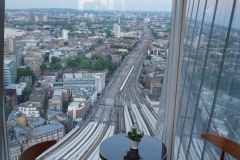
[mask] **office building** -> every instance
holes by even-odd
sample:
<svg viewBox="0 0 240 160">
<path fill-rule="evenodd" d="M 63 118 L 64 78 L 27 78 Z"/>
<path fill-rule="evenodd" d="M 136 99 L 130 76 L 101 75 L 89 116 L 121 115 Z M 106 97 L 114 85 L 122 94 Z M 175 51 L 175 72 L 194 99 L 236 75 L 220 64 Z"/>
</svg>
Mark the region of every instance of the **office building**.
<svg viewBox="0 0 240 160">
<path fill-rule="evenodd" d="M 36 14 L 35 18 L 35 22 L 38 22 L 39 20 L 39 18 Z"/>
<path fill-rule="evenodd" d="M 34 17 L 33 13 L 30 12 L 28 15 L 29 22 L 34 22 Z"/>
<path fill-rule="evenodd" d="M 15 36 L 9 35 L 7 35 L 7 52 L 14 54 L 16 54 L 16 40 Z"/>
<path fill-rule="evenodd" d="M 118 15 L 117 20 L 117 21 L 120 26 L 121 22 L 121 17 L 119 16 Z"/>
<path fill-rule="evenodd" d="M 64 73 L 63 76 L 63 86 L 64 88 L 71 87 L 90 87 L 92 86 L 96 88 L 98 94 L 102 92 L 105 87 L 105 74 L 104 72 L 100 73 L 87 73 L 81 72 L 83 73 Z"/>
<path fill-rule="evenodd" d="M 9 86 L 7 85 L 13 84 L 17 82 L 17 66 L 15 61 L 13 60 L 4 60 L 4 69 L 3 73 L 4 83 L 4 87 Z"/>
<path fill-rule="evenodd" d="M 22 57 L 21 53 L 17 52 L 16 49 L 16 37 L 12 35 L 7 35 L 7 42 L 6 51 L 4 53 L 4 59 L 7 60 L 14 60 L 17 64 L 18 67 L 21 63 L 21 57 Z"/>
<path fill-rule="evenodd" d="M 69 31 L 65 29 L 63 29 L 62 32 L 62 37 L 65 41 L 66 40 L 68 39 L 68 35 Z"/>
<path fill-rule="evenodd" d="M 20 112 L 27 117 L 38 117 L 40 116 L 40 112 L 39 111 L 40 105 L 37 105 L 41 103 L 31 103 L 27 102 L 29 103 L 23 103 L 17 106 L 19 112 Z"/>
<path fill-rule="evenodd" d="M 74 102 L 71 102 L 69 106 L 68 105 L 68 110 L 67 114 L 75 121 L 81 121 L 84 117 L 90 107 L 91 103 L 91 99 L 87 99 L 87 101 L 83 101 L 77 102 L 78 101 Z"/>
<path fill-rule="evenodd" d="M 47 15 L 44 15 L 43 17 L 43 21 L 46 22 L 48 19 Z"/>
<path fill-rule="evenodd" d="M 181 30 L 177 29 L 184 36 L 183 40 L 174 34 L 170 43 L 171 49 L 167 67 L 167 74 L 164 78 L 164 86 L 161 98 L 159 113 L 155 133 L 155 137 L 164 141 L 167 145 L 170 159 L 175 159 L 180 160 L 191 159 L 198 160 L 202 159 L 207 160 L 220 159 L 221 155 L 221 150 L 201 138 L 201 134 L 211 134 L 225 137 L 239 143 L 240 141 L 240 115 L 239 117 L 240 109 L 240 82 L 239 73 L 240 69 L 238 56 L 240 51 L 238 34 L 236 34 L 237 38 L 231 33 L 235 32 L 240 33 L 239 28 L 239 19 L 240 1 L 206 0 L 188 0 L 186 8 L 186 16 L 182 17 L 175 13 L 179 12 L 173 8 L 174 14 L 176 17 L 172 19 L 176 26 L 183 26 L 185 18 L 185 29 Z M 182 53 L 176 54 L 173 42 L 183 44 Z M 224 159 L 232 159 L 227 154 Z M 174 23 L 172 29 L 174 30 Z"/>
<path fill-rule="evenodd" d="M 119 25 L 115 23 L 113 26 L 113 32 L 115 37 L 120 38 L 121 34 L 121 30 Z"/>
</svg>

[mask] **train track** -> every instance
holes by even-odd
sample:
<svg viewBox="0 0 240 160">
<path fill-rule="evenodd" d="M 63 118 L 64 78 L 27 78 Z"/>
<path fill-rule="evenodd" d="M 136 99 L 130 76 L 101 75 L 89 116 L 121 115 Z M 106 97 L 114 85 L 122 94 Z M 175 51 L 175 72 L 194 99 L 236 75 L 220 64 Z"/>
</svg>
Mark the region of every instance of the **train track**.
<svg viewBox="0 0 240 160">
<path fill-rule="evenodd" d="M 149 40 L 140 40 L 137 46 L 128 56 L 128 58 L 122 66 L 118 70 L 118 74 L 115 74 L 112 79 L 107 86 L 97 102 L 93 107 L 90 118 L 85 121 L 83 127 L 78 131 L 70 138 L 65 142 L 61 145 L 63 146 L 74 141 L 77 135 L 80 134 L 83 129 L 88 123 L 92 121 L 103 127 L 101 130 L 97 127 L 90 137 L 93 136 L 96 131 L 100 133 L 92 140 L 87 140 L 87 142 L 93 143 L 89 145 L 83 143 L 84 146 L 88 147 L 88 149 L 84 149 L 84 152 L 82 151 L 81 146 L 73 153 L 77 159 L 87 159 L 91 154 L 96 149 L 106 133 L 109 127 L 113 125 L 115 126 L 115 134 L 127 132 L 124 119 L 124 106 L 128 106 L 127 108 L 132 115 L 131 109 L 131 104 L 136 104 L 139 112 L 143 118 L 151 135 L 153 135 L 153 130 L 150 126 L 149 121 L 145 119 L 141 109 L 139 105 L 142 101 L 147 107 L 151 107 L 144 100 L 138 87 L 138 78 L 140 74 L 142 69 L 142 65 L 145 59 L 146 54 L 151 42 L 149 41 L 150 33 L 143 34 Z M 121 93 L 119 93 L 119 89 L 125 80 L 132 66 L 135 66 L 126 83 Z M 47 157 L 58 152 L 57 148 L 43 157 Z M 130 121 L 134 121 L 136 117 L 133 114 Z M 59 158 L 62 159 L 65 155 Z M 59 145 L 58 148 L 62 148 Z M 69 154 L 70 157 L 73 156 Z"/>
</svg>

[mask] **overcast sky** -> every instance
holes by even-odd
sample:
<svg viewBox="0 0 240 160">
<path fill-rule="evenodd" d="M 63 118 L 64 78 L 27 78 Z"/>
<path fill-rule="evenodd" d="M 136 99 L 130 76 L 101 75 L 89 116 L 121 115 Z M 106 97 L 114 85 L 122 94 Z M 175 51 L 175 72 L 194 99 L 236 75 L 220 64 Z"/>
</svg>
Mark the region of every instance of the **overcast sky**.
<svg viewBox="0 0 240 160">
<path fill-rule="evenodd" d="M 109 10 L 120 10 L 145 11 L 171 11 L 172 5 L 172 1 L 170 0 L 5 0 L 7 10 L 8 9 L 19 9 L 40 8 L 69 8 L 82 10 L 83 9 L 89 10 L 88 9 Z"/>
</svg>

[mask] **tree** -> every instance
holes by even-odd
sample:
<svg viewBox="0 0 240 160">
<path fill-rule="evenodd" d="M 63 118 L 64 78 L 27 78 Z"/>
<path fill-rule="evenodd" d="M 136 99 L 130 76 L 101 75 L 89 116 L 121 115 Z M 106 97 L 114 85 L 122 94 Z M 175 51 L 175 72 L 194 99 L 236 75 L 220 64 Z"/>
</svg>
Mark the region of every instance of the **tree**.
<svg viewBox="0 0 240 160">
<path fill-rule="evenodd" d="M 29 87 L 25 87 L 23 91 L 22 90 L 22 95 L 25 102 L 28 100 L 29 96 L 32 92 L 32 89 Z"/>
<path fill-rule="evenodd" d="M 99 37 L 98 44 L 102 44 L 103 42 L 104 41 L 100 38 Z"/>
<path fill-rule="evenodd" d="M 104 60 L 105 66 L 110 70 L 114 69 L 113 68 L 113 65 L 110 59 L 106 57 Z"/>
<path fill-rule="evenodd" d="M 151 60 L 151 55 L 147 55 L 146 58 L 146 60 Z"/>
<path fill-rule="evenodd" d="M 45 53 L 44 57 L 45 61 L 48 60 L 49 60 L 49 54 L 51 53 L 48 52 L 46 53 Z"/>
<path fill-rule="evenodd" d="M 65 113 L 67 113 L 68 109 L 68 106 L 69 102 L 65 101 L 63 101 L 63 102 L 62 106 L 63 104 L 62 111 Z"/>
<path fill-rule="evenodd" d="M 42 64 L 41 66 L 40 64 L 40 68 L 43 73 L 45 71 L 49 68 L 44 64 Z"/>
<path fill-rule="evenodd" d="M 67 66 L 71 68 L 76 68 L 77 66 L 77 64 L 74 57 L 69 57 L 67 60 Z"/>
<path fill-rule="evenodd" d="M 95 66 L 95 69 L 98 70 L 103 70 L 105 67 L 104 61 L 101 59 L 100 59 L 96 62 Z"/>
<path fill-rule="evenodd" d="M 11 109 L 9 105 L 7 104 L 5 104 L 5 113 L 6 119 L 11 112 Z"/>
<path fill-rule="evenodd" d="M 77 56 L 82 60 L 87 59 L 86 55 L 82 53 L 81 53 Z"/>
<path fill-rule="evenodd" d="M 20 80 L 18 79 L 22 76 L 32 76 L 32 83 L 36 82 L 35 81 L 36 76 L 32 69 L 29 67 L 25 67 L 27 68 L 18 68 L 17 71 L 17 79 Z"/>
<path fill-rule="evenodd" d="M 62 69 L 62 65 L 59 63 L 55 63 L 53 66 L 54 70 L 57 70 Z"/>
<path fill-rule="evenodd" d="M 55 69 L 51 66 L 47 68 L 49 69 L 48 70 L 52 71 L 53 70 Z"/>
<path fill-rule="evenodd" d="M 122 57 L 121 59 L 123 60 L 126 56 L 128 54 L 125 52 L 123 52 L 121 53 Z"/>
<path fill-rule="evenodd" d="M 57 63 L 61 61 L 61 59 L 57 57 L 53 57 L 51 58 L 52 64 L 53 64 Z"/>
<path fill-rule="evenodd" d="M 100 56 L 101 55 L 96 54 L 92 55 L 91 60 L 97 59 L 96 60 L 100 59 L 104 59 Z"/>
<path fill-rule="evenodd" d="M 81 61 L 81 68 L 84 69 L 91 69 L 91 65 L 89 61 L 90 60 L 85 59 Z"/>
</svg>

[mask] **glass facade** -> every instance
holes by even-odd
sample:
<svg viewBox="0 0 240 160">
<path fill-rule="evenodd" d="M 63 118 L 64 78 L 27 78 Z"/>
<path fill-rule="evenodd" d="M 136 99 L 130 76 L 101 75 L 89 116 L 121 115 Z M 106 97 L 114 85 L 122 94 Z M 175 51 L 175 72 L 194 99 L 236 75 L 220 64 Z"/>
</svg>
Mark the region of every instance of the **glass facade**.
<svg viewBox="0 0 240 160">
<path fill-rule="evenodd" d="M 176 128 L 174 151 L 174 157 L 179 160 L 183 159 L 198 160 L 196 159 L 211 160 L 220 159 L 221 150 L 208 143 L 201 138 L 201 134 L 210 134 L 222 136 L 230 139 L 240 144 L 240 89 L 240 79 L 239 75 L 240 69 L 239 55 L 240 49 L 240 21 L 239 17 L 240 13 L 240 0 L 188 0 L 186 10 L 186 18 L 184 34 L 184 44 L 182 62 L 182 70 L 180 86 L 180 90 L 178 108 L 178 118 Z M 166 100 L 162 94 L 158 121 L 162 121 L 164 113 L 165 103 Z M 164 129 L 162 122 L 158 122 L 155 136 L 161 139 L 161 135 Z M 228 155 L 224 159 L 232 159 Z M 168 83 L 166 81 L 164 85 Z"/>
</svg>

